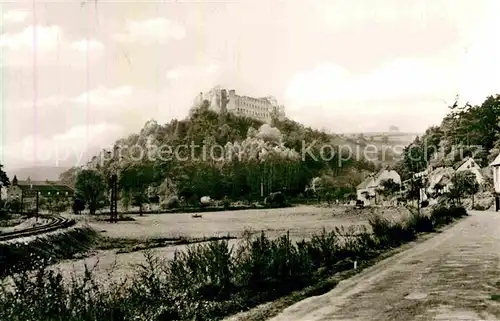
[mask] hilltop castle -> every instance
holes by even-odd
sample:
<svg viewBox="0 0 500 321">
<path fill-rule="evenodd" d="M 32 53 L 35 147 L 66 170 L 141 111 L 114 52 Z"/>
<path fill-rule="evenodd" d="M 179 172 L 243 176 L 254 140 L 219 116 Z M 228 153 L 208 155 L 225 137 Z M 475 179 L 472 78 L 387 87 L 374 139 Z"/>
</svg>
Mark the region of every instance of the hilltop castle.
<svg viewBox="0 0 500 321">
<path fill-rule="evenodd" d="M 277 118 L 282 121 L 285 118 L 284 105 L 278 105 L 276 98 L 272 96 L 257 98 L 236 95 L 235 90 L 229 90 L 229 92 L 219 86 L 217 86 L 205 93 L 200 93 L 195 99 L 194 105 L 196 106 L 200 105 L 206 99 L 210 104 L 210 109 L 219 113 L 226 112 L 230 112 L 239 116 L 245 116 L 269 123 L 270 123 L 273 118 Z"/>
</svg>

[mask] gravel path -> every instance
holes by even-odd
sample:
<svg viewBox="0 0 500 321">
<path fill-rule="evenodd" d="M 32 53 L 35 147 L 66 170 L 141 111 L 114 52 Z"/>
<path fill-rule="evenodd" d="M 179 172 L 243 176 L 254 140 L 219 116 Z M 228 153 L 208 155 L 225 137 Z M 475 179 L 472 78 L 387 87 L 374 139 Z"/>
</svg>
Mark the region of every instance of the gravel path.
<svg viewBox="0 0 500 321">
<path fill-rule="evenodd" d="M 368 321 L 372 320 L 389 321 L 472 320 L 500 320 L 500 302 L 491 300 L 491 295 L 500 293 L 500 213 L 490 212 L 470 212 L 471 216 L 432 238 L 408 250 L 387 259 L 351 278 L 342 282 L 334 289 L 326 294 L 304 300 L 288 308 L 270 321 L 321 321 L 332 320 L 355 321 Z"/>
</svg>

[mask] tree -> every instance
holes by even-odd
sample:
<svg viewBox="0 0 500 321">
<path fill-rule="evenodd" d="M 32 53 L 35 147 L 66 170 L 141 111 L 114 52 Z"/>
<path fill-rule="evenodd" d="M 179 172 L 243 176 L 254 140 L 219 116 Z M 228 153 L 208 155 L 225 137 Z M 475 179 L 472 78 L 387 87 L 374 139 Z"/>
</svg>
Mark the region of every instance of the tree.
<svg viewBox="0 0 500 321">
<path fill-rule="evenodd" d="M 83 200 L 76 198 L 73 200 L 72 209 L 74 214 L 81 214 L 81 213 L 85 208 L 85 203 Z"/>
<path fill-rule="evenodd" d="M 142 163 L 137 164 L 134 164 L 126 168 L 121 172 L 119 180 L 119 186 L 123 193 L 125 198 L 131 201 L 133 205 L 139 206 L 140 215 L 142 216 L 143 212 L 143 205 L 149 202 L 148 189 L 155 179 L 152 164 Z"/>
<path fill-rule="evenodd" d="M 393 179 L 388 179 L 380 182 L 380 187 L 382 187 L 378 189 L 379 193 L 387 197 L 391 196 L 400 191 L 400 184 L 396 183 Z"/>
<path fill-rule="evenodd" d="M 1 197 L 2 187 L 7 187 L 11 184 L 10 183 L 9 179 L 6 173 L 3 169 L 3 165 L 1 163 L 0 166 L 0 200 L 1 202 Z"/>
<path fill-rule="evenodd" d="M 449 195 L 453 201 L 458 201 L 459 205 L 463 197 L 468 195 L 472 197 L 472 207 L 474 207 L 474 196 L 479 190 L 479 185 L 477 181 L 474 173 L 470 171 L 459 171 L 454 174 L 451 179 L 452 187 L 450 188 Z"/>
<path fill-rule="evenodd" d="M 406 198 L 410 200 L 414 200 L 417 201 L 417 208 L 419 214 L 420 210 L 422 201 L 422 197 L 423 189 L 426 185 L 426 178 L 422 176 L 420 177 L 414 177 L 409 180 L 408 188 L 406 192 Z"/>
<path fill-rule="evenodd" d="M 106 186 L 105 181 L 102 175 L 98 172 L 94 170 L 83 170 L 78 173 L 76 180 L 75 186 L 77 198 L 83 200 L 87 205 L 91 215 L 95 214 L 96 210 L 102 207 L 102 203 L 105 198 L 105 194 Z"/>
</svg>

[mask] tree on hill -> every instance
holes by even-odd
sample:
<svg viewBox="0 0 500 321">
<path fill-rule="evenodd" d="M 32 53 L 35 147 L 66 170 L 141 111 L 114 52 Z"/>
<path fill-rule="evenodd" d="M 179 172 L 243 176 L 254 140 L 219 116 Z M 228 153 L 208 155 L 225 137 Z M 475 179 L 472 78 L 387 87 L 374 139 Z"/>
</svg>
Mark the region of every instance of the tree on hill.
<svg viewBox="0 0 500 321">
<path fill-rule="evenodd" d="M 474 207 L 474 196 L 479 190 L 479 185 L 473 172 L 466 170 L 468 171 L 461 171 L 457 172 L 453 175 L 451 179 L 452 187 L 450 188 L 449 195 L 452 200 L 460 204 L 463 197 L 467 196 L 471 196 L 472 204 L 473 209 Z"/>
<path fill-rule="evenodd" d="M 76 178 L 78 173 L 80 169 L 77 167 L 73 167 L 60 174 L 59 179 L 60 182 L 67 185 L 71 187 L 74 187 L 76 182 Z"/>
<path fill-rule="evenodd" d="M 173 120 L 164 125 L 151 121 L 147 122 L 140 132 L 118 140 L 114 146 L 133 146 L 146 151 L 151 142 L 159 146 L 168 145 L 173 149 L 182 144 L 196 144 L 200 147 L 194 149 L 194 153 L 184 147 L 179 154 L 186 158 L 173 157 L 166 159 L 157 157 L 161 152 L 153 150 L 153 160 L 138 160 L 125 153 L 120 157 L 102 159 L 98 157 L 93 163 L 100 164 L 94 168 L 101 176 L 106 177 L 115 169 L 119 169 L 122 175 L 119 187 L 123 200 L 142 204 L 147 186 L 160 186 L 168 179 L 170 185 L 175 187 L 176 196 L 187 199 L 208 196 L 218 199 L 249 200 L 260 200 L 262 191 L 266 195 L 275 192 L 286 190 L 287 197 L 294 197 L 304 192 L 306 187 L 314 177 L 326 175 L 339 180 L 349 170 L 359 171 L 365 169 L 374 170 L 374 164 L 349 153 L 342 149 L 342 155 L 333 153 L 326 158 L 321 158 L 322 146 L 326 144 L 336 146 L 344 144 L 346 140 L 333 135 L 306 127 L 289 119 L 275 120 L 271 126 L 250 118 L 237 116 L 230 113 L 217 114 L 205 106 L 191 111 L 190 117 L 182 120 Z M 352 185 L 336 182 L 335 193 L 339 195 L 352 192 Z M 214 151 L 213 158 L 210 154 L 211 147 Z M 351 151 L 357 146 L 353 142 Z"/>
<path fill-rule="evenodd" d="M 148 189 L 154 181 L 154 167 L 147 163 L 140 163 L 138 164 L 134 164 L 126 168 L 121 171 L 118 183 L 126 199 L 134 205 L 139 207 L 141 217 L 143 213 L 143 205 L 149 202 Z"/>
<path fill-rule="evenodd" d="M 500 151 L 500 128 L 498 120 L 500 116 L 500 95 L 494 95 L 486 98 L 482 104 L 478 105 L 465 104 L 461 106 L 457 101 L 450 108 L 450 112 L 444 118 L 439 126 L 430 127 L 421 138 L 416 138 L 412 144 L 423 156 L 416 161 L 414 155 L 410 158 L 410 154 L 414 154 L 416 150 L 405 149 L 402 159 L 398 165 L 399 171 L 407 175 L 423 170 L 433 155 L 438 155 L 439 159 L 433 161 L 434 163 L 449 166 L 467 156 L 473 157 L 481 167 L 487 166 Z"/>
<path fill-rule="evenodd" d="M 103 177 L 99 172 L 92 170 L 83 170 L 78 173 L 76 180 L 75 186 L 77 198 L 82 200 L 86 203 L 91 215 L 95 214 L 98 209 L 102 207 L 103 202 L 105 199 L 105 194 L 106 186 L 105 181 Z"/>
<path fill-rule="evenodd" d="M 7 187 L 10 185 L 10 181 L 6 173 L 3 169 L 3 165 L 1 163 L 0 165 L 0 202 L 2 201 L 1 198 L 2 187 Z"/>
</svg>

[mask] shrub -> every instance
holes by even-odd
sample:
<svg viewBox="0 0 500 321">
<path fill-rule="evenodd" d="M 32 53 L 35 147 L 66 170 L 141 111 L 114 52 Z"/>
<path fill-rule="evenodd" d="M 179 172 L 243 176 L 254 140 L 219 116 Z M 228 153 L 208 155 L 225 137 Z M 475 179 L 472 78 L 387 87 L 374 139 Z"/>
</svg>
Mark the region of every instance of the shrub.
<svg viewBox="0 0 500 321">
<path fill-rule="evenodd" d="M 433 224 L 431 217 L 428 216 L 421 213 L 416 212 L 411 214 L 407 222 L 407 228 L 413 230 L 414 233 L 426 232 L 430 232 L 434 231 L 434 227 Z"/>
<path fill-rule="evenodd" d="M 288 234 L 276 239 L 270 239 L 262 233 L 256 237 L 246 234 L 240 247 L 235 252 L 226 241 L 217 241 L 189 247 L 183 252 L 177 252 L 171 262 L 163 262 L 146 250 L 146 263 L 138 267 L 133 283 L 121 284 L 112 283 L 106 290 L 98 286 L 91 270 L 85 269 L 84 278 L 64 284 L 61 274 L 48 271 L 46 260 L 31 260 L 23 266 L 17 265 L 12 290 L 0 289 L 0 320 L 220 320 L 229 314 L 243 310 L 312 284 L 318 285 L 307 293 L 320 293 L 331 288 L 335 283 L 324 279 L 333 273 L 352 268 L 354 259 L 361 263 L 389 246 L 395 246 L 413 239 L 416 233 L 428 230 L 435 218 L 456 218 L 467 214 L 463 208 L 442 208 L 434 211 L 431 217 L 415 213 L 406 220 L 392 221 L 380 216 L 372 217 L 369 221 L 373 232 L 369 233 L 365 227 L 338 228 L 313 236 L 311 240 L 294 243 Z M 52 249 L 52 245 L 43 251 L 34 249 L 42 247 L 20 247 L 15 251 L 6 247 L 0 249 L 0 253 L 9 253 L 20 259 L 31 253 L 47 258 L 52 256 L 61 257 L 73 248 L 75 243 L 87 244 L 86 235 L 77 234 L 68 242 L 68 238 L 51 239 L 57 250 Z M 6 267 L 14 261 L 0 261 L 0 267 Z M 34 276 L 25 272 L 37 266 Z"/>
<path fill-rule="evenodd" d="M 488 209 L 489 208 L 487 208 L 484 206 L 476 204 L 475 206 L 474 204 L 473 210 L 484 211 Z"/>
<path fill-rule="evenodd" d="M 230 200 L 226 195 L 223 199 L 223 203 L 222 201 L 224 209 L 229 209 L 231 205 L 231 201 Z"/>
<path fill-rule="evenodd" d="M 265 199 L 265 203 L 270 205 L 273 206 L 278 206 L 276 207 L 284 206 L 286 203 L 286 199 L 283 193 L 279 192 L 274 192 L 276 193 L 272 193 Z"/>
<path fill-rule="evenodd" d="M 180 204 L 179 198 L 176 196 L 172 196 L 170 197 L 160 204 L 160 207 L 163 209 L 171 209 L 178 208 Z"/>
<path fill-rule="evenodd" d="M 382 247 L 387 247 L 398 246 L 405 242 L 411 241 L 416 238 L 415 231 L 410 228 L 408 228 L 406 222 L 400 221 L 389 220 L 381 216 L 377 215 L 369 219 L 369 223 L 372 228 L 374 236 L 376 237 Z"/>
<path fill-rule="evenodd" d="M 200 200 L 200 204 L 205 207 L 209 206 L 210 204 L 211 206 L 212 201 L 210 197 L 208 196 L 202 196 Z"/>
<path fill-rule="evenodd" d="M 52 263 L 60 259 L 72 259 L 77 253 L 86 252 L 97 237 L 97 232 L 89 228 L 75 228 L 65 232 L 55 234 L 51 234 L 45 237 L 38 237 L 29 242 L 25 243 L 20 242 L 4 243 L 0 244 L 0 278 L 20 271 L 29 270 L 44 262 L 48 262 Z"/>
<path fill-rule="evenodd" d="M 468 215 L 466 209 L 460 206 L 453 206 L 447 207 L 443 205 L 440 205 L 433 210 L 431 215 L 433 222 L 435 226 L 440 226 L 445 225 L 450 223 L 454 220 Z"/>
</svg>

